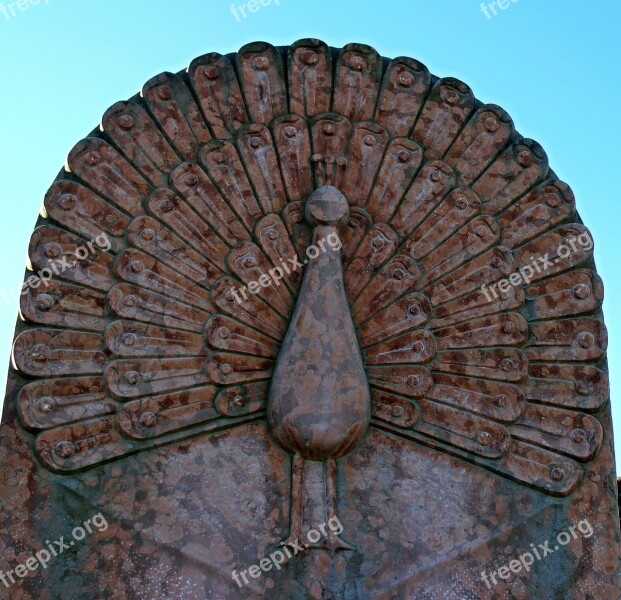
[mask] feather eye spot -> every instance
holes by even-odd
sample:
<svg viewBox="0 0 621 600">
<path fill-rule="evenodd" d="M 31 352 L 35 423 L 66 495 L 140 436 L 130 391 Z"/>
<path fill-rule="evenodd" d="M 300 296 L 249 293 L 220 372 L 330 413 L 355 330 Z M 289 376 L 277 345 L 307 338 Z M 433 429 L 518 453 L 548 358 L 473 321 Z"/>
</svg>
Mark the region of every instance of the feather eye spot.
<svg viewBox="0 0 621 600">
<path fill-rule="evenodd" d="M 39 363 L 43 363 L 49 360 L 51 354 L 51 350 L 47 345 L 43 344 L 37 344 L 32 347 L 31 354 L 31 358 L 34 362 Z"/>
<path fill-rule="evenodd" d="M 140 379 L 140 377 L 139 372 L 131 370 L 133 371 L 128 371 L 125 375 L 125 379 L 128 385 L 133 386 L 137 385 Z"/>
<path fill-rule="evenodd" d="M 354 71 L 361 72 L 367 67 L 367 63 L 364 58 L 358 55 L 351 56 L 349 63 L 349 67 Z"/>
<path fill-rule="evenodd" d="M 564 480 L 566 476 L 565 469 L 560 466 L 555 465 L 550 468 L 550 476 L 553 481 L 559 482 Z"/>
<path fill-rule="evenodd" d="M 152 412 L 144 412 L 140 417 L 140 424 L 145 427 L 150 428 L 154 427 L 157 422 L 157 415 Z"/>
<path fill-rule="evenodd" d="M 400 163 L 406 163 L 410 161 L 412 156 L 411 152 L 406 150 L 402 150 L 397 153 L 397 158 Z"/>
<path fill-rule="evenodd" d="M 55 302 L 54 298 L 49 294 L 43 293 L 38 296 L 35 302 L 36 308 L 44 312 L 49 311 L 53 306 Z"/>
<path fill-rule="evenodd" d="M 484 129 L 489 132 L 493 133 L 498 130 L 499 126 L 499 122 L 498 121 L 495 117 L 489 116 L 484 119 L 483 124 Z"/>
<path fill-rule="evenodd" d="M 75 207 L 77 202 L 77 198 L 75 194 L 67 193 L 63 193 L 58 198 L 58 206 L 64 211 L 68 211 Z"/>
<path fill-rule="evenodd" d="M 414 78 L 412 74 L 408 71 L 402 71 L 399 75 L 397 79 L 400 86 L 406 88 L 411 87 L 414 82 Z"/>
<path fill-rule="evenodd" d="M 122 344 L 128 347 L 132 347 L 136 344 L 137 340 L 137 336 L 135 334 L 131 333 L 127 333 L 122 336 Z"/>
<path fill-rule="evenodd" d="M 585 284 L 581 283 L 574 286 L 573 290 L 573 294 L 576 299 L 582 300 L 587 299 L 591 295 L 591 291 L 589 286 Z"/>
<path fill-rule="evenodd" d="M 307 50 L 302 52 L 300 58 L 305 65 L 310 66 L 317 64 L 319 57 L 317 53 L 313 51 Z"/>
<path fill-rule="evenodd" d="M 56 444 L 55 449 L 55 453 L 60 457 L 64 459 L 71 458 L 75 453 L 75 448 L 74 444 L 70 441 L 61 441 Z"/>
<path fill-rule="evenodd" d="M 267 57 L 263 56 L 255 57 L 252 63 L 253 68 L 258 71 L 264 71 L 268 69 L 269 65 L 269 61 Z"/>
<path fill-rule="evenodd" d="M 134 119 L 128 114 L 123 114 L 118 118 L 117 122 L 119 126 L 120 127 L 125 130 L 129 130 L 133 127 L 134 123 Z"/>
<path fill-rule="evenodd" d="M 146 228 L 142 230 L 141 235 L 142 239 L 146 241 L 152 241 L 155 237 L 155 231 L 150 228 Z"/>
<path fill-rule="evenodd" d="M 57 243 L 52 242 L 45 244 L 43 249 L 43 253 L 46 258 L 53 259 L 59 258 L 62 253 L 62 247 Z"/>
<path fill-rule="evenodd" d="M 214 81 L 220 77 L 220 71 L 218 67 L 214 65 L 210 65 L 204 67 L 202 71 L 204 77 L 211 81 Z"/>
<path fill-rule="evenodd" d="M 571 431 L 570 436 L 571 439 L 574 443 L 579 444 L 584 443 L 587 439 L 587 434 L 585 430 L 580 428 L 576 428 Z"/>
<path fill-rule="evenodd" d="M 90 166 L 95 166 L 99 163 L 101 159 L 101 155 L 99 152 L 93 151 L 88 151 L 85 156 L 85 162 Z"/>
<path fill-rule="evenodd" d="M 160 99 L 164 100 L 168 100 L 172 99 L 173 95 L 173 91 L 171 87 L 167 85 L 164 85 L 159 87 L 158 91 L 158 95 Z"/>
<path fill-rule="evenodd" d="M 576 383 L 575 388 L 576 386 L 576 392 L 580 395 L 585 396 L 590 396 L 593 392 L 593 385 L 589 381 L 585 380 L 581 380 Z"/>
<path fill-rule="evenodd" d="M 593 334 L 589 332 L 582 332 L 578 334 L 576 339 L 579 346 L 584 349 L 588 349 L 594 346 L 595 342 L 595 338 Z"/>
<path fill-rule="evenodd" d="M 493 440 L 493 437 L 491 433 L 485 430 L 484 430 L 477 433 L 476 439 L 478 443 L 482 446 L 486 447 L 492 444 Z"/>
<path fill-rule="evenodd" d="M 494 402 L 495 405 L 500 408 L 503 408 L 507 407 L 509 400 L 507 395 L 505 394 L 500 394 L 495 397 Z"/>
<path fill-rule="evenodd" d="M 501 369 L 505 372 L 510 372 L 514 370 L 516 365 L 515 366 L 515 362 L 512 359 L 508 358 L 503 358 L 500 364 L 501 365 Z"/>
<path fill-rule="evenodd" d="M 48 396 L 45 396 L 38 399 L 36 403 L 36 407 L 41 413 L 48 414 L 54 411 L 55 407 L 55 402 L 53 398 Z"/>
<path fill-rule="evenodd" d="M 141 273 L 144 269 L 144 263 L 140 261 L 136 260 L 130 262 L 129 267 L 130 271 L 136 274 L 137 274 Z"/>
<path fill-rule="evenodd" d="M 376 145 L 377 143 L 377 139 L 375 136 L 371 135 L 366 135 L 363 139 L 363 143 L 367 146 L 372 147 Z"/>
<path fill-rule="evenodd" d="M 195 174 L 191 173 L 187 175 L 186 175 L 183 181 L 187 186 L 192 187 L 196 186 L 199 180 L 197 176 Z"/>
</svg>

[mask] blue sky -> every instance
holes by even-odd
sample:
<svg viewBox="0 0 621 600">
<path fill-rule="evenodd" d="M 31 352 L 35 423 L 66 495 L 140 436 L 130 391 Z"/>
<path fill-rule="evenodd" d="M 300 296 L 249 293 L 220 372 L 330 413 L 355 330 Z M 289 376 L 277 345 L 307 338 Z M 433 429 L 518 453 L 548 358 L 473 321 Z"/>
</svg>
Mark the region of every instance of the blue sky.
<svg viewBox="0 0 621 600">
<path fill-rule="evenodd" d="M 383 56 L 411 56 L 423 61 L 434 75 L 459 77 L 470 85 L 479 99 L 501 105 L 512 115 L 518 131 L 541 142 L 557 175 L 574 189 L 580 214 L 595 238 L 595 257 L 606 291 L 604 310 L 610 339 L 609 360 L 614 420 L 617 424 L 616 447 L 621 449 L 621 320 L 614 311 L 621 303 L 618 233 L 621 219 L 618 184 L 621 130 L 618 108 L 621 104 L 621 3 L 615 0 L 592 3 L 580 0 L 502 0 L 484 15 L 480 0 L 327 1 L 275 0 L 253 13 L 239 8 L 246 0 L 88 0 L 39 0 L 21 0 L 23 10 L 7 1 L 0 5 L 1 92 L 0 97 L 0 253 L 2 257 L 0 287 L 0 365 L 8 365 L 18 300 L 18 289 L 23 279 L 27 245 L 43 197 L 72 146 L 97 125 L 107 107 L 138 92 L 144 82 L 159 72 L 183 70 L 193 58 L 208 51 L 233 52 L 249 41 L 264 40 L 277 45 L 315 36 L 336 47 L 354 41 L 373 45 Z M 0 367 L 0 387 L 4 388 L 5 368 Z M 230 10 L 235 5 L 238 18 Z"/>
</svg>

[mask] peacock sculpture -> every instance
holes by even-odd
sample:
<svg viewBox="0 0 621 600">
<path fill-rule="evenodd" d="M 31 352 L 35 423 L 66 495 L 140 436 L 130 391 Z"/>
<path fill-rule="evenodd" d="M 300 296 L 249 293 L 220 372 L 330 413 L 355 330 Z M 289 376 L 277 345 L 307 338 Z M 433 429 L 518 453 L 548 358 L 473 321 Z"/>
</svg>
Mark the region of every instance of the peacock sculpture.
<svg viewBox="0 0 621 600">
<path fill-rule="evenodd" d="M 253 42 L 229 57 L 213 53 L 195 59 L 184 73 L 159 75 L 146 82 L 140 95 L 110 107 L 97 130 L 70 150 L 66 165 L 48 191 L 28 252 L 32 271 L 56 268 L 56 276 L 22 294 L 20 332 L 14 344 L 13 365 L 25 379 L 17 399 L 22 426 L 35 433 L 34 452 L 49 470 L 68 474 L 160 446 L 264 419 L 276 444 L 291 455 L 291 536 L 338 512 L 338 461 L 352 453 L 371 427 L 458 458 L 547 494 L 569 496 L 602 443 L 602 427 L 594 414 L 607 403 L 606 332 L 601 320 L 602 284 L 595 272 L 589 234 L 578 218 L 571 189 L 554 175 L 538 142 L 519 136 L 509 115 L 497 105 L 479 103 L 468 86 L 455 78 L 435 78 L 419 61 L 402 57 L 387 62 L 368 46 L 353 43 L 337 51 L 311 38 L 284 48 Z M 102 234 L 109 243 L 85 255 L 75 251 Z M 334 535 L 319 544 L 337 550 L 352 547 Z"/>
</svg>

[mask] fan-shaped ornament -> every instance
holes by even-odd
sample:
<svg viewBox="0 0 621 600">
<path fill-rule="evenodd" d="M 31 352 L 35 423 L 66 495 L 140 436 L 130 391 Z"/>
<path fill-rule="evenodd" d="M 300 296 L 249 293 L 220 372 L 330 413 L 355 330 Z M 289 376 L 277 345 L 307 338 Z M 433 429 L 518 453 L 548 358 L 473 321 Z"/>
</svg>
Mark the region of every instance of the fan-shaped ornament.
<svg viewBox="0 0 621 600">
<path fill-rule="evenodd" d="M 316 40 L 302 40 L 285 49 L 254 42 L 230 57 L 212 53 L 198 58 L 181 74 L 164 73 L 146 82 L 140 95 L 110 107 L 97 130 L 76 145 L 47 195 L 32 239 L 3 424 L 2 504 L 14 527 L 2 527 L 4 570 L 100 510 L 110 525 L 14 584 L 28 596 L 131 598 L 618 598 L 618 536 L 601 281 L 594 269 L 591 235 L 579 221 L 571 188 L 555 176 L 539 143 L 516 134 L 511 118 L 500 106 L 479 103 L 468 86 L 455 78 L 434 78 L 420 62 L 403 56 L 388 62 L 367 45 L 351 44 L 337 51 Z M 498 568 L 573 526 L 573 538 L 506 578 Z M 284 555 L 285 561 L 255 568 L 262 558 Z"/>
</svg>

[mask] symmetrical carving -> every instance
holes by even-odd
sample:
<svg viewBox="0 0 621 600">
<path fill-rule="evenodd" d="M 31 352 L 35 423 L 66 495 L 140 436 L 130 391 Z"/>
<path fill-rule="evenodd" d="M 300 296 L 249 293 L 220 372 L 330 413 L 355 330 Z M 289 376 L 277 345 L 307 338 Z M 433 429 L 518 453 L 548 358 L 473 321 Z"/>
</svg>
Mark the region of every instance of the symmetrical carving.
<svg viewBox="0 0 621 600">
<path fill-rule="evenodd" d="M 453 78 L 435 79 L 419 61 L 401 57 L 387 64 L 370 47 L 353 43 L 336 54 L 318 40 L 303 40 L 283 51 L 261 42 L 243 47 L 233 60 L 214 53 L 195 59 L 185 74 L 162 73 L 145 84 L 141 96 L 113 105 L 103 117 L 101 129 L 78 143 L 69 154 L 66 167 L 45 197 L 44 216 L 30 243 L 30 263 L 35 270 L 66 257 L 68 264 L 47 286 L 28 290 L 20 309 L 27 326 L 14 343 L 13 364 L 29 381 L 19 392 L 18 409 L 24 427 L 36 433 L 35 450 L 48 469 L 66 474 L 149 448 L 267 418 L 277 443 L 295 456 L 292 536 L 299 528 L 304 460 L 324 461 L 328 515 L 336 506 L 336 460 L 353 449 L 370 426 L 454 456 L 550 495 L 571 494 L 602 443 L 602 426 L 593 415 L 607 403 L 606 331 L 601 319 L 602 285 L 594 267 L 588 232 L 579 221 L 571 190 L 550 171 L 542 147 L 516 133 L 510 116 L 498 106 L 478 104 L 468 86 Z M 111 247 L 74 262 L 75 248 L 104 232 Z M 308 246 L 337 231 L 344 246 L 310 260 Z M 253 293 L 249 287 L 274 268 L 284 273 L 280 280 Z"/>
</svg>

